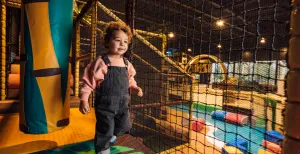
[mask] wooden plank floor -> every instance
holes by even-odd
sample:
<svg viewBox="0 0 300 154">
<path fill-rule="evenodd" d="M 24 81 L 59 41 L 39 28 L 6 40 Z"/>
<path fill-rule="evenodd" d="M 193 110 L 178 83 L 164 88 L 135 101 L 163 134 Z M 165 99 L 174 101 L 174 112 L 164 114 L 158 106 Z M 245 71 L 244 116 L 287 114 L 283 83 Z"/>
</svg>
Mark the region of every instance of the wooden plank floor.
<svg viewBox="0 0 300 154">
<path fill-rule="evenodd" d="M 19 131 L 19 118 L 18 114 L 0 114 L 0 153 L 7 154 L 11 154 L 30 153 L 44 150 L 51 149 L 65 145 L 71 144 L 84 141 L 90 140 L 94 138 L 95 128 L 95 123 L 96 121 L 93 109 L 88 115 L 82 115 L 78 110 L 78 108 L 72 108 L 70 111 L 70 125 L 63 129 L 49 134 L 37 135 L 25 134 Z M 139 141 L 135 138 L 129 135 L 125 135 L 118 138 L 116 145 L 121 145 L 133 148 L 136 150 L 144 152 L 145 154 L 149 154 L 153 153 L 145 146 Z"/>
<path fill-rule="evenodd" d="M 114 145 L 125 146 L 130 147 L 134 149 L 133 151 L 130 151 L 130 153 L 134 153 L 134 152 L 138 153 L 139 152 L 143 152 L 145 154 L 156 154 L 149 149 L 149 148 L 144 145 L 143 145 L 141 140 L 138 140 L 134 137 L 130 135 L 122 135 L 124 136 L 120 136 L 117 140 L 116 144 Z"/>
</svg>

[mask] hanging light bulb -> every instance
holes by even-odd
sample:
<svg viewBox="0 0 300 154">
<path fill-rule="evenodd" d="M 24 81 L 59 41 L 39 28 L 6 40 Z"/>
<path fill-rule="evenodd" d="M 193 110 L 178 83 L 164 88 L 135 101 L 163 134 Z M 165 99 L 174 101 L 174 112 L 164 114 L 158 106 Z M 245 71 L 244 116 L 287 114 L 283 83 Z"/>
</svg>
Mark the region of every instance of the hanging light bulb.
<svg viewBox="0 0 300 154">
<path fill-rule="evenodd" d="M 281 47 L 281 51 L 286 52 L 288 51 L 287 47 L 283 47 L 282 49 Z"/>
<path fill-rule="evenodd" d="M 176 35 L 172 32 L 170 32 L 168 35 L 168 37 L 172 38 Z"/>
<path fill-rule="evenodd" d="M 224 21 L 223 20 L 219 20 L 216 22 L 217 26 L 223 27 L 222 26 L 224 25 Z"/>
<path fill-rule="evenodd" d="M 218 46 L 218 48 L 222 48 L 221 44 L 218 44 L 217 48 Z"/>
<path fill-rule="evenodd" d="M 260 41 L 261 44 L 265 44 L 266 42 L 265 38 L 263 36 Z"/>
</svg>

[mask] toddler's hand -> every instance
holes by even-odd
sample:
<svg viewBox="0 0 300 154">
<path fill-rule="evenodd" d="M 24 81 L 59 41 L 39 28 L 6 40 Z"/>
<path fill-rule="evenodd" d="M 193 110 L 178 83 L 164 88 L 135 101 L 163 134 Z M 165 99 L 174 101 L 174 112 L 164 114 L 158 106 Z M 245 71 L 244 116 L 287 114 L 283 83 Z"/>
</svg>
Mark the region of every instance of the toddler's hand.
<svg viewBox="0 0 300 154">
<path fill-rule="evenodd" d="M 144 96 L 143 95 L 143 92 L 141 88 L 139 87 L 138 86 L 138 91 L 137 95 L 140 97 Z"/>
<path fill-rule="evenodd" d="M 80 104 L 79 110 L 82 114 L 86 114 L 90 112 L 90 108 L 88 102 L 84 101 L 81 101 Z"/>
</svg>

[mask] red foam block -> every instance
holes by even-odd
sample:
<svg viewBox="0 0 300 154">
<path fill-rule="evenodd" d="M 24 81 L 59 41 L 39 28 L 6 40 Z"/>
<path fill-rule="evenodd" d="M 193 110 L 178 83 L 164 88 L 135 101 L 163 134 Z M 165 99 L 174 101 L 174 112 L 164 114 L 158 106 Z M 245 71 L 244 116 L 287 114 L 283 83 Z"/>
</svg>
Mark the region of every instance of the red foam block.
<svg viewBox="0 0 300 154">
<path fill-rule="evenodd" d="M 192 130 L 198 132 L 199 132 L 203 129 L 203 125 L 204 126 L 206 121 L 205 120 L 201 118 L 196 118 L 198 119 L 194 119 L 192 123 Z"/>
</svg>

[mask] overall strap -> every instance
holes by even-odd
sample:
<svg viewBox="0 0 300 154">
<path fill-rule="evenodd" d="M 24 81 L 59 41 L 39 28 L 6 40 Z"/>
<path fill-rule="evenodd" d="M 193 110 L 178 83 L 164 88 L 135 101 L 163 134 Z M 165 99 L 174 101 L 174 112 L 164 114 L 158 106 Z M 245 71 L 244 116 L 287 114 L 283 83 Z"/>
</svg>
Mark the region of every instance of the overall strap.
<svg viewBox="0 0 300 154">
<path fill-rule="evenodd" d="M 124 63 L 126 67 L 127 69 L 128 67 L 128 59 L 124 57 L 123 56 Z"/>
<path fill-rule="evenodd" d="M 106 65 L 109 65 L 111 63 L 107 55 L 104 55 L 101 57 L 103 61 L 104 61 Z"/>
</svg>

